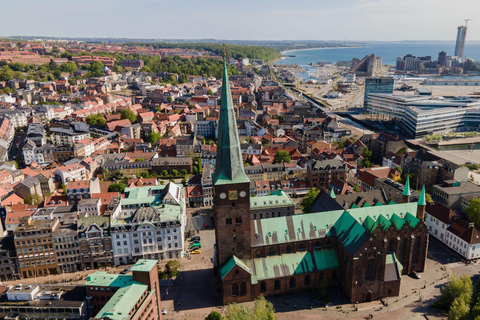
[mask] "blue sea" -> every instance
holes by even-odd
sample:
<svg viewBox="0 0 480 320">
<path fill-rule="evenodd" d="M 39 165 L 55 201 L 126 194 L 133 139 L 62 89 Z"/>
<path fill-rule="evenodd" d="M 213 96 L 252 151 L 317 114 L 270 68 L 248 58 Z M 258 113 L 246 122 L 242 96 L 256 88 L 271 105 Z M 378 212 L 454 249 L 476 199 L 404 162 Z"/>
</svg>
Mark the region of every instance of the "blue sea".
<svg viewBox="0 0 480 320">
<path fill-rule="evenodd" d="M 276 64 L 297 64 L 305 68 L 308 72 L 313 69 L 307 64 L 321 62 L 330 62 L 335 63 L 342 60 L 352 60 L 352 58 L 360 58 L 373 53 L 382 58 L 382 63 L 395 66 L 397 57 L 409 54 L 416 56 L 432 56 L 432 60 L 437 60 L 439 51 L 446 51 L 448 56 L 454 55 L 455 41 L 400 41 L 398 42 L 365 42 L 363 47 L 335 48 L 313 49 L 286 51 L 282 54 L 296 57 L 286 57 L 278 61 Z M 464 55 L 476 60 L 480 62 L 480 41 L 467 42 L 465 43 Z"/>
</svg>

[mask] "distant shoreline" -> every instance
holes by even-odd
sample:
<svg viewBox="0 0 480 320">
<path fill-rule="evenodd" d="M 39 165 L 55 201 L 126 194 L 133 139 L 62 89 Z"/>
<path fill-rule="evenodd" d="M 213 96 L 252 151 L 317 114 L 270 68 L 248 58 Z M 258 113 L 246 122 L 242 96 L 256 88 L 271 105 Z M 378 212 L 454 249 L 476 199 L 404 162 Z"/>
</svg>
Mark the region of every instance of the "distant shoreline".
<svg viewBox="0 0 480 320">
<path fill-rule="evenodd" d="M 279 52 L 282 56 L 285 53 L 287 53 L 295 51 L 301 51 L 314 50 L 318 50 L 323 49 L 321 50 L 328 49 L 337 49 L 356 48 L 366 48 L 369 46 L 346 46 L 342 47 L 321 47 L 313 48 L 295 49 L 291 49 Z"/>
</svg>

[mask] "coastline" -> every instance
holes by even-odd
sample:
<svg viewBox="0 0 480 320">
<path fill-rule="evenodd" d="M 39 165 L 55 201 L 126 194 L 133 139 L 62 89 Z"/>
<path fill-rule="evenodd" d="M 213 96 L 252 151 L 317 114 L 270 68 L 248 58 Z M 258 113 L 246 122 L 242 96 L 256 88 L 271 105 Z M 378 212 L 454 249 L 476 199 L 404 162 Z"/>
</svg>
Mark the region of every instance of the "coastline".
<svg viewBox="0 0 480 320">
<path fill-rule="evenodd" d="M 296 49 L 288 49 L 290 50 L 281 51 L 280 54 L 282 55 L 285 53 L 297 51 L 317 50 L 332 49 L 341 49 L 360 48 L 367 48 L 370 46 L 346 46 L 344 47 L 318 47 L 314 48 Z"/>
</svg>

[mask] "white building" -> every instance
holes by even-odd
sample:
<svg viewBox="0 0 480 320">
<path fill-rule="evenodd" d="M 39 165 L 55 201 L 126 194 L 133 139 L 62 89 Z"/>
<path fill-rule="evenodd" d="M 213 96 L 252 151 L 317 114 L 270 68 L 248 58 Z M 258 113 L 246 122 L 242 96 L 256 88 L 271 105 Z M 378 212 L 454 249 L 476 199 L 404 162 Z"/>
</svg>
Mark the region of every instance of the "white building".
<svg viewBox="0 0 480 320">
<path fill-rule="evenodd" d="M 427 207 L 426 218 L 426 222 L 430 235 L 436 238 L 455 251 L 467 260 L 480 259 L 480 229 L 474 224 L 463 218 L 457 218 L 454 211 L 440 204 L 437 204 L 432 206 Z"/>
<path fill-rule="evenodd" d="M 173 183 L 167 185 L 151 186 L 124 189 L 127 197 L 122 200 L 122 211 L 118 218 L 113 221 L 111 228 L 113 252 L 115 265 L 128 264 L 141 259 L 159 259 L 159 260 L 180 258 L 184 257 L 184 234 L 186 222 L 186 201 L 184 188 Z"/>
</svg>

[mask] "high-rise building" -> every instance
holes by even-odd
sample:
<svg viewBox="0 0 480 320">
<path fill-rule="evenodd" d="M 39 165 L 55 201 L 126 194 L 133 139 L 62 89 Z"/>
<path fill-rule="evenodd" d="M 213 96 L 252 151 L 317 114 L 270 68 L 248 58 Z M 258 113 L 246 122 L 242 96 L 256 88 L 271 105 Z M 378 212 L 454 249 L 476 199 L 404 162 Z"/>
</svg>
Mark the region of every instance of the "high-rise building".
<svg viewBox="0 0 480 320">
<path fill-rule="evenodd" d="M 378 93 L 393 94 L 394 86 L 394 77 L 367 77 L 365 80 L 364 106 L 364 108 L 368 109 L 367 103 L 368 99 L 368 95 L 371 93 Z"/>
<path fill-rule="evenodd" d="M 458 26 L 457 36 L 455 50 L 455 56 L 460 57 L 458 58 L 463 58 L 464 46 L 466 37 L 467 27 L 465 26 Z"/>
<path fill-rule="evenodd" d="M 438 58 L 438 64 L 441 64 L 439 65 L 444 66 L 446 62 L 447 58 L 447 53 L 445 51 L 441 51 L 440 53 L 439 51 Z"/>
</svg>

